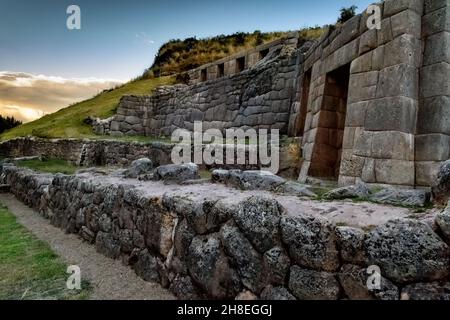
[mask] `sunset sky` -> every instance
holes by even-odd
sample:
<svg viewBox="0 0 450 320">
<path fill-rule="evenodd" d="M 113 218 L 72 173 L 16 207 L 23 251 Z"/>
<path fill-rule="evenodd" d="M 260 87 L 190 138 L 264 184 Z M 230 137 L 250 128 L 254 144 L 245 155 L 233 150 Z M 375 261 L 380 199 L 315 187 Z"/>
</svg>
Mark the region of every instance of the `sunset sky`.
<svg viewBox="0 0 450 320">
<path fill-rule="evenodd" d="M 193 36 L 200 38 L 237 32 L 297 30 L 302 27 L 328 24 L 336 21 L 341 7 L 356 4 L 362 10 L 374 1 L 364 0 L 229 0 L 224 1 L 204 0 L 177 1 L 163 0 L 137 0 L 119 1 L 87 0 L 0 0 L 0 114 L 14 116 L 24 121 L 30 121 L 57 110 L 70 104 L 90 97 L 104 89 L 138 76 L 151 65 L 159 47 L 168 40 L 178 38 L 182 39 Z M 71 3 L 81 7 L 81 30 L 67 30 L 66 25 L 66 9 Z"/>
</svg>

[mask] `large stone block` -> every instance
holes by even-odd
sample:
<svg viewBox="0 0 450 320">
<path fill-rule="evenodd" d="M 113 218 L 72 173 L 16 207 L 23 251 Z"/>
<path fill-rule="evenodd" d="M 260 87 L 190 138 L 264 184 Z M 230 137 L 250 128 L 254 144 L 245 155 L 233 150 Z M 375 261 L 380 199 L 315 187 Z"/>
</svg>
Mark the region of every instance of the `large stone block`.
<svg viewBox="0 0 450 320">
<path fill-rule="evenodd" d="M 384 225 L 378 227 L 369 233 L 365 242 L 365 247 L 367 251 L 369 264 L 379 266 L 383 275 L 392 280 L 398 283 L 406 283 L 444 279 L 450 272 L 448 267 L 450 256 L 450 252 L 449 248 L 445 243 L 431 228 L 428 224 L 414 220 L 393 220 Z"/>
<path fill-rule="evenodd" d="M 425 50 L 423 62 L 424 65 L 430 65 L 435 63 L 444 62 L 450 63 L 450 32 L 442 32 L 433 35 L 427 38 L 425 46 Z"/>
<path fill-rule="evenodd" d="M 366 157 L 365 161 L 361 177 L 362 180 L 367 183 L 374 183 L 376 182 L 375 169 L 375 159 L 367 158 Z"/>
<path fill-rule="evenodd" d="M 340 43 L 345 44 L 354 39 L 359 35 L 359 29 L 360 25 L 361 15 L 356 15 L 345 23 L 342 28 L 341 36 L 342 38 Z"/>
<path fill-rule="evenodd" d="M 387 43 L 393 40 L 392 28 L 391 24 L 391 20 L 390 18 L 386 18 L 381 21 L 381 29 L 377 31 L 378 41 L 378 45 L 382 45 Z"/>
<path fill-rule="evenodd" d="M 370 100 L 375 98 L 377 93 L 377 86 L 379 71 L 373 71 L 369 72 L 354 74 L 353 73 L 350 77 L 348 97 L 348 103 L 353 103 Z"/>
<path fill-rule="evenodd" d="M 403 185 L 414 186 L 415 182 L 415 170 L 414 161 L 395 160 L 385 159 L 375 159 L 375 175 L 378 183 L 382 183 L 396 185 Z"/>
<path fill-rule="evenodd" d="M 421 81 L 420 82 L 420 92 L 421 98 L 427 98 L 441 95 L 445 95 L 450 96 L 450 63 L 442 62 L 427 66 L 422 68 L 420 74 Z"/>
<path fill-rule="evenodd" d="M 418 99 L 419 95 L 419 71 L 416 67 L 403 63 L 389 67 L 388 67 L 380 71 L 376 97 L 379 98 L 400 96 L 414 99 Z"/>
<path fill-rule="evenodd" d="M 350 155 L 351 156 L 343 156 L 341 160 L 340 174 L 346 176 L 358 177 L 361 176 L 362 171 L 364 164 L 364 159 L 366 158 L 351 155 L 351 150 L 349 151 Z"/>
<path fill-rule="evenodd" d="M 425 37 L 444 31 L 450 32 L 450 7 L 444 7 L 427 14 L 422 17 L 422 36 Z"/>
<path fill-rule="evenodd" d="M 402 34 L 408 34 L 412 36 L 417 39 L 421 39 L 421 15 L 415 11 L 411 10 L 405 10 L 391 17 L 391 21 L 393 37 L 395 38 Z"/>
<path fill-rule="evenodd" d="M 450 7 L 450 0 L 425 0 L 424 8 L 424 12 L 427 13 L 429 13 L 433 11 L 441 8 L 446 6 Z"/>
<path fill-rule="evenodd" d="M 416 174 L 416 185 L 419 186 L 425 186 L 429 187 L 435 184 L 437 178 L 441 163 L 439 162 L 430 161 L 426 162 L 421 162 L 417 161 L 415 162 Z"/>
<path fill-rule="evenodd" d="M 416 119 L 418 102 L 412 99 L 404 97 L 390 97 L 386 98 L 378 99 L 369 102 L 365 122 L 365 129 L 371 131 L 399 131 L 407 133 L 414 133 L 416 126 Z"/>
<path fill-rule="evenodd" d="M 385 45 L 384 56 L 384 63 L 383 65 L 385 68 L 397 65 L 406 64 L 415 67 L 420 67 L 421 63 L 422 47 L 421 40 L 409 34 L 404 34 L 391 41 Z"/>
<path fill-rule="evenodd" d="M 340 293 L 340 287 L 336 278 L 333 274 L 325 272 L 320 272 L 303 269 L 297 266 L 293 266 L 290 271 L 289 284 L 289 288 L 296 297 L 301 300 L 337 300 Z"/>
<path fill-rule="evenodd" d="M 356 128 L 354 127 L 345 127 L 342 145 L 343 150 L 344 149 L 352 149 L 354 145 L 355 136 Z"/>
<path fill-rule="evenodd" d="M 419 14 L 420 15 L 422 15 L 423 11 L 424 4 L 424 0 L 386 0 L 384 4 L 384 11 L 383 16 L 388 17 L 400 12 L 404 10 L 412 10 Z"/>
<path fill-rule="evenodd" d="M 334 231 L 334 226 L 327 221 L 322 219 L 307 216 L 289 217 L 285 216 L 281 220 L 280 224 L 283 242 L 288 245 L 291 258 L 299 265 L 309 268 L 317 270 L 335 271 L 339 265 L 338 252 L 336 244 L 336 237 Z"/>
<path fill-rule="evenodd" d="M 239 282 L 238 277 L 234 270 L 230 267 L 228 259 L 223 252 L 219 236 L 216 234 L 205 237 L 197 237 L 193 239 L 189 247 L 187 263 L 190 274 L 195 283 L 201 287 L 211 297 L 220 299 L 231 298 L 235 296 L 239 291 Z"/>
<path fill-rule="evenodd" d="M 360 40 L 359 55 L 361 55 L 367 52 L 376 48 L 378 44 L 377 31 L 376 29 L 371 29 L 373 30 L 368 30 L 364 33 L 361 35 Z"/>
<path fill-rule="evenodd" d="M 450 136 L 442 134 L 427 134 L 425 135 L 417 135 L 415 139 L 415 144 L 416 152 L 415 150 L 416 161 L 447 161 L 450 157 Z"/>
<path fill-rule="evenodd" d="M 373 132 L 369 131 L 365 131 L 365 130 L 361 128 L 357 128 L 355 132 L 355 136 L 353 152 L 356 155 L 364 157 L 369 157 L 371 154 L 371 149 L 373 136 Z"/>
<path fill-rule="evenodd" d="M 384 65 L 384 57 L 385 45 L 382 45 L 373 50 L 372 63 L 372 70 L 378 70 L 378 71 L 382 69 Z"/>
<path fill-rule="evenodd" d="M 441 133 L 445 134 L 450 135 L 450 97 L 444 96 L 436 96 L 438 97 L 427 98 L 422 100 L 420 104 L 418 115 L 417 132 L 418 134 Z"/>
<path fill-rule="evenodd" d="M 355 103 L 349 104 L 347 105 L 346 122 L 346 127 L 355 127 L 364 126 L 364 123 L 366 115 L 366 111 L 368 104 L 367 100 L 362 102 Z"/>
<path fill-rule="evenodd" d="M 397 131 L 384 131 L 382 132 L 373 132 L 372 137 L 371 157 L 375 158 L 384 159 L 390 159 L 405 160 L 414 161 L 414 135 Z"/>
<path fill-rule="evenodd" d="M 363 268 L 353 265 L 344 265 L 338 275 L 340 283 L 344 290 L 347 297 L 351 300 L 371 300 L 375 299 L 380 300 L 399 300 L 399 291 L 397 287 L 384 277 L 381 277 L 380 282 L 380 288 L 375 290 L 369 290 L 367 284 L 369 280 L 369 275 L 367 272 L 368 268 Z"/>
<path fill-rule="evenodd" d="M 348 227 L 337 227 L 336 230 L 338 245 L 340 249 L 341 259 L 346 262 L 361 265 L 365 264 L 365 254 L 363 246 L 365 237 L 365 233 L 360 229 Z"/>
<path fill-rule="evenodd" d="M 352 60 L 350 71 L 352 74 L 356 73 L 367 72 L 372 70 L 372 66 L 373 52 L 371 51 L 367 53 L 362 55 L 353 61 Z"/>
</svg>

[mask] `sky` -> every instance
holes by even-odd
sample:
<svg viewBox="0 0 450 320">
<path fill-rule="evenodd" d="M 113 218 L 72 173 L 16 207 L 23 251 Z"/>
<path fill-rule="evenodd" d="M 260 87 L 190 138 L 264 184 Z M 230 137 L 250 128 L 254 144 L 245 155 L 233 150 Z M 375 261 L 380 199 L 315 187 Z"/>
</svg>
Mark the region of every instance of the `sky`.
<svg viewBox="0 0 450 320">
<path fill-rule="evenodd" d="M 30 121 L 74 102 L 88 98 L 102 90 L 138 76 L 151 65 L 160 45 L 171 39 L 182 39 L 193 36 L 200 38 L 238 32 L 298 30 L 303 27 L 334 23 L 338 17 L 340 8 L 357 4 L 359 13 L 374 0 L 183 0 L 109 0 L 0 0 L 0 114 L 14 115 L 24 121 Z M 81 30 L 70 30 L 66 27 L 67 7 L 74 4 L 81 8 Z"/>
</svg>

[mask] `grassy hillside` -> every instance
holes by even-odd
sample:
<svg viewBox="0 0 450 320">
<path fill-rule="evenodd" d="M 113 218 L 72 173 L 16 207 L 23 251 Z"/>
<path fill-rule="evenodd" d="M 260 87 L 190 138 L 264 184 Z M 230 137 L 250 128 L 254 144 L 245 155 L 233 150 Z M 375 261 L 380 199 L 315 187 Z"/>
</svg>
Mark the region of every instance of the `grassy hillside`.
<svg viewBox="0 0 450 320">
<path fill-rule="evenodd" d="M 0 136 L 0 140 L 6 140 L 17 137 L 31 135 L 46 138 L 84 138 L 93 136 L 92 127 L 84 123 L 84 120 L 90 116 L 94 116 L 102 118 L 108 118 L 114 114 L 120 100 L 123 95 L 137 95 L 150 94 L 152 90 L 158 86 L 173 84 L 175 81 L 173 77 L 161 77 L 163 78 L 146 79 L 133 81 L 126 84 L 113 90 L 106 91 L 98 95 L 91 99 L 81 102 L 60 110 L 55 113 L 47 115 L 35 121 L 21 125 L 6 132 Z"/>
</svg>

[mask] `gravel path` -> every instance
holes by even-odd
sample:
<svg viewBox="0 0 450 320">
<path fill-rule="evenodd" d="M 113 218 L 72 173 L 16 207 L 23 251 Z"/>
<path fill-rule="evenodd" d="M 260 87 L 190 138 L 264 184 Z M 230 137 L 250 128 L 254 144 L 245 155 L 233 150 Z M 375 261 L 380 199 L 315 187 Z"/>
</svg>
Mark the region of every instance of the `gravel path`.
<svg viewBox="0 0 450 320">
<path fill-rule="evenodd" d="M 7 194 L 0 194 L 0 202 L 9 208 L 10 212 L 16 216 L 19 222 L 29 230 L 38 238 L 48 243 L 55 252 L 69 265 L 78 265 L 81 270 L 82 278 L 89 281 L 92 286 L 92 292 L 90 298 L 94 300 L 168 300 L 176 298 L 170 292 L 155 283 L 146 282 L 137 276 L 131 268 L 123 265 L 120 261 L 110 259 L 96 252 L 95 247 L 84 242 L 75 235 L 71 234 L 67 234 L 63 231 L 53 226 L 36 212 L 19 202 L 13 195 Z"/>
</svg>

